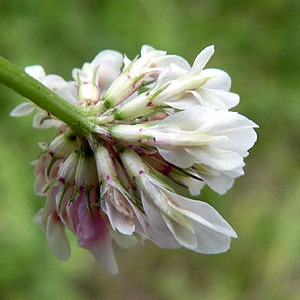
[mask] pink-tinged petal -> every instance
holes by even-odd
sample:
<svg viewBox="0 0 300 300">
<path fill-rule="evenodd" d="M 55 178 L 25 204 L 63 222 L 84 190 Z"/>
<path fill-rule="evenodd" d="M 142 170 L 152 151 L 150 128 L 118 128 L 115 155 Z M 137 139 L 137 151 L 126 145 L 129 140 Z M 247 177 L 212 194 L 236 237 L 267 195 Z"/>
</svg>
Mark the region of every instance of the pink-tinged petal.
<svg viewBox="0 0 300 300">
<path fill-rule="evenodd" d="M 62 208 L 60 211 L 61 219 L 62 221 L 69 230 L 76 235 L 77 233 L 77 228 L 79 223 L 78 212 L 78 205 L 79 205 L 78 201 L 75 201 L 69 202 L 70 198 L 71 195 L 71 198 L 74 192 L 74 187 L 70 186 L 65 192 L 63 191 L 65 190 L 61 189 L 61 193 L 58 193 L 57 198 L 62 196 L 62 198 L 60 201 L 62 203 Z M 58 199 L 56 200 L 57 204 L 59 202 Z M 63 196 L 60 194 L 63 193 Z"/>
<path fill-rule="evenodd" d="M 44 196 L 45 190 L 46 186 L 47 188 L 48 183 L 44 175 L 45 174 L 40 173 L 36 175 L 36 179 L 34 185 L 34 191 L 36 195 L 40 196 Z"/>
<path fill-rule="evenodd" d="M 80 244 L 77 244 L 80 246 L 88 249 L 95 257 L 104 267 L 106 270 L 112 274 L 116 274 L 119 272 L 113 251 L 112 246 L 111 239 L 108 231 L 106 236 L 102 236 L 102 238 L 100 239 L 95 240 L 87 246 L 87 247 Z"/>
<path fill-rule="evenodd" d="M 35 216 L 34 215 L 33 221 L 44 231 L 46 231 L 47 223 L 47 218 L 48 220 L 49 213 L 47 214 L 46 215 L 45 210 L 43 207 L 42 210 L 41 208 Z"/>
<path fill-rule="evenodd" d="M 49 215 L 47 222 L 46 233 L 47 242 L 54 255 L 59 259 L 63 261 L 65 261 L 69 259 L 71 252 L 70 244 L 67 236 L 65 231 L 65 227 L 61 222 L 57 214 L 57 213 L 54 212 Z"/>
<path fill-rule="evenodd" d="M 18 117 L 27 115 L 34 111 L 36 108 L 33 104 L 28 102 L 23 102 L 25 103 L 22 103 L 16 107 L 10 112 L 10 116 L 14 117 Z"/>
<path fill-rule="evenodd" d="M 112 246 L 111 240 L 108 229 L 106 223 L 96 208 L 93 211 L 93 215 L 91 215 L 85 201 L 81 201 L 78 207 L 78 218 L 79 222 L 77 228 L 77 239 L 78 245 L 91 251 L 98 261 L 100 261 L 104 266 L 110 273 L 114 274 L 118 273 L 118 270 L 113 251 Z"/>
</svg>

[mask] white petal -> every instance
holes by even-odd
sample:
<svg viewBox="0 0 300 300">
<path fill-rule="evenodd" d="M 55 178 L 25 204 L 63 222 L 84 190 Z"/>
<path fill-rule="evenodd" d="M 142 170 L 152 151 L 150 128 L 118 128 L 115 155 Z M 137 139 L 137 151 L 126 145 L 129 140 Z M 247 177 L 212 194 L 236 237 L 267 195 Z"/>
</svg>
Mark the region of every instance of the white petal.
<svg viewBox="0 0 300 300">
<path fill-rule="evenodd" d="M 132 62 L 125 54 L 123 60 L 123 66 L 124 64 L 123 69 L 123 71 L 127 69 L 127 68 L 131 63 Z"/>
<path fill-rule="evenodd" d="M 236 233 L 232 228 L 214 208 L 208 204 L 204 202 L 196 200 L 193 200 L 177 195 L 171 198 L 173 199 L 168 201 L 169 205 L 181 213 L 202 226 L 206 227 L 225 235 L 232 237 L 237 237 Z"/>
<path fill-rule="evenodd" d="M 223 140 L 218 140 L 213 146 L 229 150 L 234 151 L 245 157 L 246 156 L 248 155 L 247 150 L 251 148 L 253 146 L 257 139 L 257 135 L 253 128 L 243 128 L 241 129 L 237 128 L 230 131 L 232 132 L 227 132 L 226 135 L 229 139 L 227 141 Z M 220 134 L 222 134 L 221 131 Z"/>
<path fill-rule="evenodd" d="M 97 67 L 97 77 L 98 83 L 101 93 L 105 93 L 105 92 L 110 85 L 119 75 L 121 71 L 121 68 L 123 64 L 123 55 L 117 51 L 109 50 L 104 50 L 99 53 L 94 59 L 91 63 L 91 68 L 96 69 Z M 82 70 L 85 68 L 83 66 Z"/>
<path fill-rule="evenodd" d="M 61 260 L 64 261 L 68 260 L 71 252 L 70 245 L 68 238 L 66 234 L 64 225 L 61 223 L 57 216 L 56 217 L 53 213 L 51 214 L 50 214 L 47 221 L 46 236 L 48 244 L 50 248 L 56 257 Z"/>
<path fill-rule="evenodd" d="M 103 63 L 108 65 L 108 64 L 112 66 L 113 67 L 120 69 L 123 63 L 123 55 L 119 52 L 112 50 L 105 50 L 98 53 L 91 63 L 94 66 L 101 66 Z"/>
<path fill-rule="evenodd" d="M 191 68 L 189 64 L 185 59 L 180 56 L 174 55 L 168 55 L 166 56 L 162 56 L 157 58 L 155 61 L 157 65 L 164 68 L 164 69 L 168 69 L 167 73 L 173 73 L 173 74 L 170 79 L 171 80 L 187 74 L 187 73 L 190 69 Z"/>
<path fill-rule="evenodd" d="M 209 93 L 211 93 L 211 98 L 217 99 L 221 102 L 219 103 L 223 103 L 226 105 L 227 109 L 229 109 L 235 106 L 239 103 L 240 98 L 238 94 L 230 92 L 219 90 L 213 90 L 207 89 L 206 91 L 207 95 Z M 217 100 L 214 101 L 217 102 Z"/>
<path fill-rule="evenodd" d="M 170 81 L 175 80 L 182 76 L 184 76 L 187 72 L 186 67 L 190 68 L 187 62 L 187 66 L 181 66 L 176 63 L 171 63 L 170 65 L 166 65 L 164 69 L 161 72 L 158 77 L 155 87 L 157 89 L 164 85 L 165 84 L 169 84 Z"/>
<path fill-rule="evenodd" d="M 133 222 L 130 218 L 122 213 L 121 208 L 118 210 L 115 208 L 110 199 L 103 198 L 101 203 L 101 207 L 104 212 L 106 213 L 109 219 L 111 225 L 114 230 L 118 230 L 121 233 L 127 235 L 132 235 L 135 229 L 134 223 Z"/>
<path fill-rule="evenodd" d="M 179 248 L 180 244 L 176 241 L 173 235 L 170 231 L 166 225 L 161 213 L 157 208 L 152 202 L 147 200 L 145 196 L 142 196 L 143 207 L 147 216 L 149 220 L 150 226 L 145 230 L 147 237 L 160 247 L 165 248 Z"/>
<path fill-rule="evenodd" d="M 178 173 L 174 170 L 175 171 L 172 170 L 170 174 L 170 178 L 180 185 L 188 188 L 190 194 L 194 196 L 197 195 L 199 195 L 202 188 L 204 187 L 205 183 L 199 175 L 192 172 L 190 177 L 187 172 L 186 174 L 183 173 Z M 191 176 L 195 176 L 199 179 L 197 179 Z"/>
<path fill-rule="evenodd" d="M 240 166 L 243 162 L 243 157 L 239 154 L 235 152 L 229 150 L 221 149 L 215 147 L 205 146 L 198 147 L 192 147 L 185 149 L 194 159 L 194 163 L 203 164 L 207 165 L 218 170 L 231 170 L 236 168 Z"/>
<path fill-rule="evenodd" d="M 14 117 L 18 117 L 27 115 L 34 111 L 35 110 L 35 106 L 31 103 L 27 102 L 23 102 L 25 103 L 22 103 L 16 107 L 11 111 L 10 116 Z"/>
<path fill-rule="evenodd" d="M 229 91 L 231 86 L 231 79 L 228 73 L 222 70 L 218 69 L 206 69 L 201 72 L 201 76 L 205 77 L 210 78 L 202 87 L 204 88 L 211 89 L 215 89 L 220 90 Z"/>
<path fill-rule="evenodd" d="M 183 168 L 187 168 L 191 166 L 195 163 L 195 158 L 187 152 L 184 148 L 178 147 L 177 147 L 173 149 L 165 149 L 159 146 L 158 150 L 161 156 L 167 161 L 179 167 Z"/>
<path fill-rule="evenodd" d="M 54 127 L 59 127 L 62 123 L 62 121 L 54 119 L 49 118 L 49 117 L 45 111 L 40 111 L 34 116 L 33 121 L 33 127 L 36 128 L 42 129 L 46 129 Z"/>
<path fill-rule="evenodd" d="M 215 113 L 211 111 L 206 113 L 209 114 L 209 119 L 213 119 L 214 121 L 214 126 L 211 130 L 212 133 L 221 134 L 226 134 L 235 131 L 248 128 L 257 127 L 258 127 L 254 122 L 250 120 L 246 117 L 235 112 L 228 112 L 220 111 L 216 113 Z"/>
<path fill-rule="evenodd" d="M 213 90 L 213 93 L 211 90 L 200 88 L 199 90 L 195 91 L 190 91 L 191 94 L 197 99 L 199 104 L 202 106 L 219 110 L 226 111 L 228 110 L 230 106 L 226 103 L 221 98 L 216 96 Z"/>
<path fill-rule="evenodd" d="M 235 177 L 231 177 L 223 174 L 221 174 L 218 176 L 205 176 L 205 174 L 201 176 L 204 178 L 206 184 L 213 190 L 221 195 L 225 194 L 233 185 Z"/>
<path fill-rule="evenodd" d="M 192 74 L 196 74 L 200 73 L 207 63 L 212 56 L 214 52 L 214 47 L 215 46 L 211 45 L 202 50 L 198 55 L 195 60 L 190 72 Z"/>
<path fill-rule="evenodd" d="M 147 53 L 152 51 L 156 51 L 157 50 L 153 47 L 149 45 L 146 44 L 142 46 L 141 49 L 141 56 L 143 56 L 147 54 Z"/>
<path fill-rule="evenodd" d="M 205 254 L 216 254 L 225 252 L 230 248 L 231 238 L 228 236 L 221 233 L 215 231 L 209 228 L 203 227 L 201 224 L 194 222 L 194 226 L 196 234 L 196 236 L 198 244 L 196 249 L 193 249 L 194 251 Z"/>
<path fill-rule="evenodd" d="M 169 106 L 177 109 L 184 110 L 188 109 L 197 105 L 199 105 L 199 101 L 192 96 L 193 95 L 193 91 L 191 92 L 190 93 L 190 97 L 187 96 L 189 95 L 184 95 L 186 96 L 182 98 L 175 101 L 174 100 L 173 102 L 171 97 L 170 101 L 164 101 L 165 104 Z"/>
<path fill-rule="evenodd" d="M 46 75 L 44 70 L 42 66 L 36 65 L 32 65 L 34 66 L 29 66 L 25 68 L 25 72 L 32 77 L 41 82 L 45 77 Z"/>
<path fill-rule="evenodd" d="M 195 236 L 195 232 L 190 230 L 173 220 L 163 215 L 162 215 L 164 220 L 166 223 L 168 227 L 178 242 L 183 246 L 190 249 L 195 249 L 197 246 L 197 241 Z"/>
<path fill-rule="evenodd" d="M 159 128 L 165 128 L 169 129 L 170 132 L 172 130 L 177 132 L 179 127 L 181 130 L 190 131 L 195 130 L 205 122 L 207 118 L 207 114 L 208 114 L 206 109 L 198 105 L 197 107 L 189 109 L 184 111 L 178 112 L 174 114 L 169 116 L 161 121 L 159 125 Z"/>
</svg>

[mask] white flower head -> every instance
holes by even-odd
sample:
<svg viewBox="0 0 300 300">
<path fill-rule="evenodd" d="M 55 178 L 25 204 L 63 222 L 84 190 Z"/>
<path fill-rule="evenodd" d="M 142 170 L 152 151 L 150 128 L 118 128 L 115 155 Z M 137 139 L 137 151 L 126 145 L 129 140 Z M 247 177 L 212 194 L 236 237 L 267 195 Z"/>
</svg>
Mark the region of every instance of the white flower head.
<svg viewBox="0 0 300 300">
<path fill-rule="evenodd" d="M 68 102 L 72 118 L 58 119 L 55 114 L 41 109 L 29 102 L 21 104 L 11 112 L 12 116 L 22 116 L 37 110 L 33 124 L 37 128 L 57 127 L 57 136 L 50 144 L 40 144 L 43 154 L 34 162 L 36 178 L 35 194 L 46 197 L 45 207 L 40 210 L 34 220 L 45 232 L 49 247 L 58 258 L 64 260 L 69 258 L 71 249 L 65 229 L 76 235 L 78 245 L 88 250 L 114 275 L 118 270 L 113 249 L 113 239 L 119 245 L 129 247 L 141 240 L 149 239 L 160 247 L 176 249 L 182 247 L 204 254 L 220 253 L 229 250 L 231 239 L 236 237 L 236 233 L 217 211 L 207 203 L 187 198 L 187 194 L 198 195 L 205 184 L 221 195 L 233 186 L 234 179 L 244 174 L 245 159 L 257 138 L 254 128 L 258 126 L 246 117 L 229 110 L 238 104 L 239 96 L 231 91 L 231 78 L 225 71 L 206 67 L 214 52 L 214 47 L 210 46 L 201 51 L 191 65 L 182 57 L 144 45 L 139 56 L 133 59 L 112 50 L 101 51 L 91 62 L 84 63 L 81 69 L 72 69 L 73 81 L 67 81 L 56 75 L 47 75 L 41 66 L 26 67 L 26 72 L 61 97 L 63 106 Z"/>
</svg>

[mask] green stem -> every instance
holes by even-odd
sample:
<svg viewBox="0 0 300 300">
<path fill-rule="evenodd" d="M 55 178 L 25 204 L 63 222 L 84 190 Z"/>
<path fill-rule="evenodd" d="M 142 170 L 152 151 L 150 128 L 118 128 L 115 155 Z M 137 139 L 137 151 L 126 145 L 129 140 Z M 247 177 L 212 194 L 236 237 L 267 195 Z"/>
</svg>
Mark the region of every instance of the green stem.
<svg viewBox="0 0 300 300">
<path fill-rule="evenodd" d="M 93 121 L 88 118 L 88 114 L 81 107 L 75 106 L 60 97 L 51 90 L 27 74 L 22 70 L 1 56 L 0 57 L 0 82 L 33 102 L 39 107 L 69 125 L 72 129 L 81 134 L 85 135 L 92 131 L 93 131 L 95 125 Z"/>
</svg>

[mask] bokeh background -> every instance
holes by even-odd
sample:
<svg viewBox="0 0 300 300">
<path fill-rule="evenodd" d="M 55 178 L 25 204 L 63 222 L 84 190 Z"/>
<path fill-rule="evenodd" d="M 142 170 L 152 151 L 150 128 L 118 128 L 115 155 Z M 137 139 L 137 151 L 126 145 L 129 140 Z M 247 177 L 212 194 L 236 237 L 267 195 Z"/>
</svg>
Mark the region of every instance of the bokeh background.
<svg viewBox="0 0 300 300">
<path fill-rule="evenodd" d="M 34 180 L 33 171 L 29 163 L 39 155 L 38 141 L 51 141 L 52 131 L 37 131 L 31 128 L 32 116 L 17 119 L 9 118 L 9 112 L 24 100 L 20 96 L 0 85 L 0 298 L 17 300 L 38 299 L 174 299 L 300 299 L 300 151 L 300 91 L 299 86 L 300 64 L 300 2 L 296 0 L 235 1 L 231 0 L 201 1 L 183 0 L 102 0 L 98 1 L 62 0 L 43 1 L 33 0 L 0 0 L 0 54 L 22 67 L 34 64 L 42 64 L 48 73 L 59 74 L 70 81 L 72 69 L 92 60 L 99 51 L 105 49 L 116 49 L 133 59 L 143 44 L 149 44 L 159 49 L 184 56 L 191 64 L 195 57 L 205 46 L 215 44 L 216 52 L 208 66 L 224 69 L 233 77 L 232 91 L 240 94 L 241 102 L 235 109 L 259 124 L 257 143 L 246 160 L 246 175 L 238 179 L 232 189 L 223 197 L 204 189 L 201 199 L 208 202 L 218 209 L 237 231 L 239 238 L 233 241 L 230 251 L 224 254 L 208 256 L 197 254 L 185 249 L 176 251 L 160 249 L 148 242 L 128 250 L 114 248 L 121 273 L 113 277 L 103 269 L 88 252 L 77 247 L 73 238 L 72 257 L 68 262 L 59 262 L 47 248 L 44 233 L 31 221 L 37 210 L 43 206 L 44 200 L 35 196 L 32 189 Z"/>
</svg>

